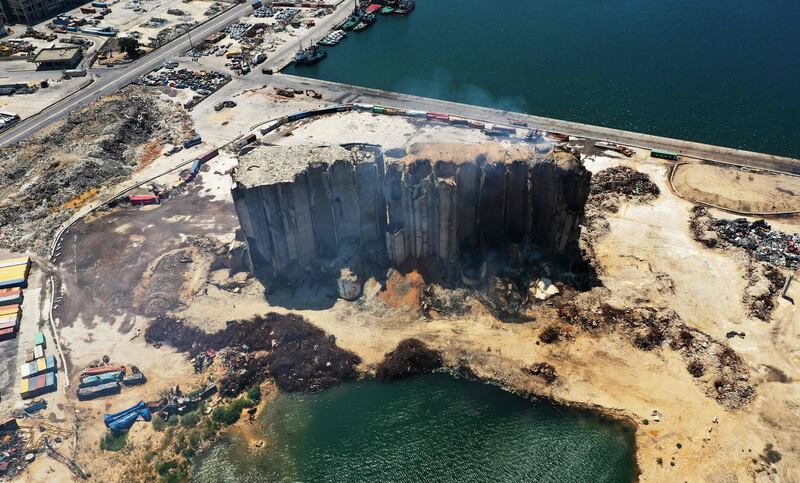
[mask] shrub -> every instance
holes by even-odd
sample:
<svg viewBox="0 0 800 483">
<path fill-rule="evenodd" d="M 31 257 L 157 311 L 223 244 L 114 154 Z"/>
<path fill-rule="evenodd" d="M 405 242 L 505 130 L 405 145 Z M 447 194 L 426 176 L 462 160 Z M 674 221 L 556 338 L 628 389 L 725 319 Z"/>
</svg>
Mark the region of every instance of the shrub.
<svg viewBox="0 0 800 483">
<path fill-rule="evenodd" d="M 193 411 L 184 415 L 180 419 L 180 425 L 185 428 L 191 428 L 195 426 L 200 421 L 200 417 L 197 413 Z"/>
<path fill-rule="evenodd" d="M 261 399 L 262 394 L 260 386 L 256 385 L 252 387 L 247 391 L 247 397 L 252 401 L 256 403 L 258 403 Z"/>
<path fill-rule="evenodd" d="M 127 430 L 116 434 L 111 432 L 107 433 L 104 437 L 100 442 L 100 449 L 107 451 L 119 451 L 126 446 L 127 438 L 128 433 Z"/>
<path fill-rule="evenodd" d="M 642 422 L 645 425 L 649 425 L 649 420 L 647 419 L 643 419 Z"/>
<path fill-rule="evenodd" d="M 179 422 L 179 418 L 178 416 L 173 414 L 174 415 L 170 415 L 166 422 L 168 426 L 176 426 Z"/>
<path fill-rule="evenodd" d="M 199 431 L 195 430 L 190 433 L 188 438 L 189 440 L 189 444 L 191 448 L 196 449 L 199 445 L 201 439 Z"/>
<path fill-rule="evenodd" d="M 165 421 L 158 415 L 156 415 L 151 419 L 154 430 L 159 431 L 159 432 L 164 430 L 165 425 Z"/>
<path fill-rule="evenodd" d="M 175 460 L 167 460 L 156 465 L 156 470 L 159 475 L 163 477 L 173 469 L 178 468 L 178 462 Z"/>
</svg>

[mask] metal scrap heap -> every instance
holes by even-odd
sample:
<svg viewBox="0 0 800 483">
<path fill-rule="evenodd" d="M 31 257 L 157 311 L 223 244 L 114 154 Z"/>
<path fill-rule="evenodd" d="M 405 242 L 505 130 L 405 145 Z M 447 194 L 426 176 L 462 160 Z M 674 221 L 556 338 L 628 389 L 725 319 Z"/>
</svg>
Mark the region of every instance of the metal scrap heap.
<svg viewBox="0 0 800 483">
<path fill-rule="evenodd" d="M 789 234 L 778 231 L 772 230 L 770 226 L 764 219 L 751 222 L 744 218 L 737 218 L 733 220 L 720 219 L 715 222 L 716 231 L 726 240 L 733 245 L 749 250 L 757 260 L 767 262 L 780 267 L 797 268 L 800 264 L 800 233 Z"/>
</svg>

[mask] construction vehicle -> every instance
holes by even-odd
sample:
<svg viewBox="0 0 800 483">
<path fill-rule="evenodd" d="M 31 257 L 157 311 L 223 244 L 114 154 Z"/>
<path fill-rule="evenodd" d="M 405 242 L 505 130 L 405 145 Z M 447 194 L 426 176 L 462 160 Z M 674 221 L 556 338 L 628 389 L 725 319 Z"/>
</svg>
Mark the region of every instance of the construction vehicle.
<svg viewBox="0 0 800 483">
<path fill-rule="evenodd" d="M 307 89 L 305 92 L 306 95 L 310 96 L 315 99 L 321 99 L 322 97 L 322 95 L 316 91 L 312 89 Z"/>
</svg>

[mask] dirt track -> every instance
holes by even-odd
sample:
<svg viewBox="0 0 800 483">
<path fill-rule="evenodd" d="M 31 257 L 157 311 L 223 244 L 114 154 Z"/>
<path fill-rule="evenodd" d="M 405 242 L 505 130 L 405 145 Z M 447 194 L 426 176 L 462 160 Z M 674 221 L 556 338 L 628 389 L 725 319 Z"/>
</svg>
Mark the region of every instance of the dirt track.
<svg viewBox="0 0 800 483">
<path fill-rule="evenodd" d="M 782 213 L 800 211 L 800 177 L 767 172 L 756 172 L 732 169 L 710 164 L 687 163 L 676 166 L 672 178 L 672 185 L 677 194 L 690 201 L 703 203 L 743 214 L 759 214 Z"/>
</svg>

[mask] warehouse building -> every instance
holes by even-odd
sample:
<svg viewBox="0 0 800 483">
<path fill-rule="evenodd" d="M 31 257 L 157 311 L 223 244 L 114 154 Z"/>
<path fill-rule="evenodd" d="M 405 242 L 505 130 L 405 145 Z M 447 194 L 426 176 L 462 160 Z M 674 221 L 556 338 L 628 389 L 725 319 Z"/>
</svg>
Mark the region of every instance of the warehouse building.
<svg viewBox="0 0 800 483">
<path fill-rule="evenodd" d="M 38 65 L 38 70 L 73 69 L 79 64 L 83 57 L 83 52 L 81 48 L 77 46 L 71 46 L 67 47 L 55 47 L 42 49 L 32 61 Z"/>
</svg>

